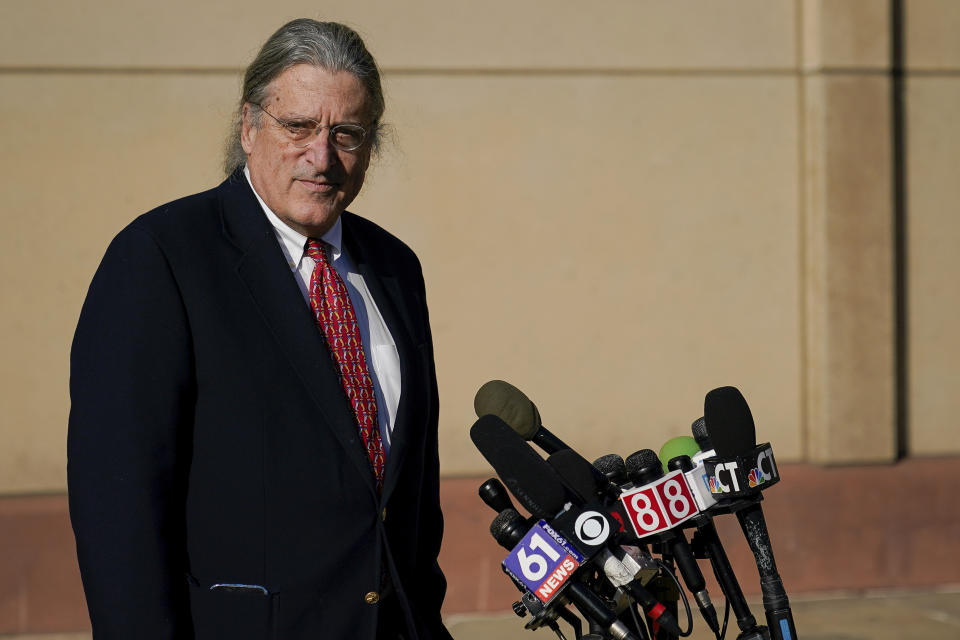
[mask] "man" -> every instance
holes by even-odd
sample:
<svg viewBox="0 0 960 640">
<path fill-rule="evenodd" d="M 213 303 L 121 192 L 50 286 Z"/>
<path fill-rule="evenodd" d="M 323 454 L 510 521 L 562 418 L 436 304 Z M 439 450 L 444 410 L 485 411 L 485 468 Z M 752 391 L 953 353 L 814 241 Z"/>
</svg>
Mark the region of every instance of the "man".
<svg viewBox="0 0 960 640">
<path fill-rule="evenodd" d="M 436 562 L 442 529 L 438 494 L 437 397 L 433 354 L 422 275 L 417 258 L 405 245 L 373 223 L 344 211 L 360 190 L 379 132 L 384 105 L 377 66 L 357 34 L 343 25 L 303 19 L 286 24 L 271 37 L 246 72 L 235 134 L 227 154 L 228 179 L 215 189 L 170 203 L 136 219 L 113 240 L 92 282 L 80 318 L 71 355 L 71 408 L 68 444 L 70 508 L 94 639 L 449 639 L 439 614 L 446 584 Z"/>
</svg>

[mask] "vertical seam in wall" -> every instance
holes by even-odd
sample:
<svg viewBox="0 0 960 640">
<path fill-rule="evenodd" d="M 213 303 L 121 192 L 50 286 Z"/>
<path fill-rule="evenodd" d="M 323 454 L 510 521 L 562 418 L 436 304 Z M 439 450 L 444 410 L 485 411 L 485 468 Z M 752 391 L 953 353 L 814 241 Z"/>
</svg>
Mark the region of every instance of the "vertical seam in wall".
<svg viewBox="0 0 960 640">
<path fill-rule="evenodd" d="M 908 323 L 906 166 L 906 147 L 904 44 L 905 35 L 904 22 L 904 8 L 902 0 L 891 0 L 890 11 L 891 44 L 890 48 L 891 150 L 891 176 L 893 228 L 893 285 L 894 359 L 895 392 L 893 397 L 896 435 L 896 458 L 901 459 L 909 455 L 909 437 L 908 410 L 909 406 Z"/>
<path fill-rule="evenodd" d="M 798 215 L 796 221 L 798 236 L 798 274 L 799 320 L 798 324 L 799 332 L 799 420 L 800 454 L 802 460 L 808 461 L 809 455 L 808 369 L 808 350 L 807 283 L 806 206 L 806 121 L 805 76 L 803 72 L 804 58 L 804 45 L 803 0 L 795 0 L 795 61 L 794 65 L 797 87 L 797 206 Z"/>
</svg>

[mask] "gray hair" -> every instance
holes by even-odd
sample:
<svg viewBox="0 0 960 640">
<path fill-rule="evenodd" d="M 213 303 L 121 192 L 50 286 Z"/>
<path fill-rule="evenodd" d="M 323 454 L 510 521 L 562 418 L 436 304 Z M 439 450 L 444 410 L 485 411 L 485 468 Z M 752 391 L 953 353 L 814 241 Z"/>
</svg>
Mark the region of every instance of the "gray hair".
<svg viewBox="0 0 960 640">
<path fill-rule="evenodd" d="M 258 106 L 265 101 L 272 81 L 288 68 L 301 64 L 309 64 L 333 72 L 347 71 L 357 77 L 366 91 L 372 118 L 370 140 L 374 152 L 379 151 L 382 126 L 380 122 L 385 106 L 378 66 L 359 35 L 351 28 L 337 22 L 322 22 L 305 18 L 290 21 L 278 29 L 266 42 L 246 70 L 239 104 L 225 149 L 224 169 L 227 175 L 244 166 L 247 158 L 240 142 L 243 106 L 248 103 L 254 105 L 253 125 L 259 129 L 261 114 Z"/>
</svg>

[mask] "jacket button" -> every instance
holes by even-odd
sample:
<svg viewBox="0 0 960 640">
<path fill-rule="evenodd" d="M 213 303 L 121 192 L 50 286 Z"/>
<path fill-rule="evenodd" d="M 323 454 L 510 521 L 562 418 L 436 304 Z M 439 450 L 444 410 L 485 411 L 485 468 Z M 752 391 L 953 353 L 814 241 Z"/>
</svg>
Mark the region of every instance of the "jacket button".
<svg viewBox="0 0 960 640">
<path fill-rule="evenodd" d="M 372 591 L 367 593 L 364 597 L 366 603 L 371 605 L 379 603 L 380 595 L 376 592 Z"/>
<path fill-rule="evenodd" d="M 387 512 L 385 507 L 384 507 L 381 513 L 381 517 L 382 521 L 385 521 L 386 520 Z"/>
</svg>

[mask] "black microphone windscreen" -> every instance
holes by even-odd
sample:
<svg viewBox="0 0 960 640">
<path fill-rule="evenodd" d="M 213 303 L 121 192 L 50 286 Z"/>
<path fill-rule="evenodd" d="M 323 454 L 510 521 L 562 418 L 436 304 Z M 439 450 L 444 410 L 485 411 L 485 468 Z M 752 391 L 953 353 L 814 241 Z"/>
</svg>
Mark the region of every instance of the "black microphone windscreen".
<svg viewBox="0 0 960 640">
<path fill-rule="evenodd" d="M 629 473 L 635 474 L 654 467 L 660 468 L 662 473 L 662 464 L 657 453 L 650 449 L 642 449 L 628 456 L 625 461 L 625 465 Z"/>
<path fill-rule="evenodd" d="M 516 538 L 519 531 L 520 540 L 526 532 L 523 528 L 524 522 L 522 517 L 515 509 L 509 508 L 500 512 L 491 523 L 490 528 L 490 533 L 498 543 L 505 548 L 511 549 L 520 541 Z"/>
<path fill-rule="evenodd" d="M 478 494 L 485 504 L 489 506 L 498 513 L 513 506 L 507 493 L 507 490 L 499 480 L 495 478 L 490 478 L 481 485 L 478 490 Z"/>
<path fill-rule="evenodd" d="M 512 385 L 502 380 L 492 380 L 482 385 L 475 396 L 474 403 L 475 411 L 478 417 L 488 414 L 495 415 L 505 422 L 525 439 L 529 440 L 534 437 L 541 424 L 539 413 L 533 402 L 521 391 Z"/>
<path fill-rule="evenodd" d="M 471 439 L 484 457 L 496 471 L 506 486 L 523 506 L 533 515 L 539 518 L 551 518 L 562 509 L 565 502 L 564 485 L 554 468 L 536 453 L 531 446 L 501 419 L 490 414 L 480 417 L 470 430 Z"/>
<path fill-rule="evenodd" d="M 737 388 L 728 386 L 712 390 L 706 395 L 704 403 L 704 421 L 714 448 L 718 456 L 725 457 L 735 456 L 756 446 L 756 437 L 754 421 L 748 405 L 743 396 Z"/>
<path fill-rule="evenodd" d="M 626 473 L 625 463 L 622 457 L 617 454 L 608 454 L 598 458 L 593 462 L 593 466 L 609 477 L 619 477 Z"/>
<path fill-rule="evenodd" d="M 598 480 L 599 472 L 584 458 L 576 452 L 570 449 L 564 449 L 551 454 L 546 461 L 557 471 L 566 486 L 578 495 L 585 503 L 596 499 L 599 491 Z"/>
<path fill-rule="evenodd" d="M 693 437 L 702 451 L 708 451 L 714 448 L 708 432 L 706 426 L 704 418 L 701 417 L 692 423 L 691 428 Z"/>
</svg>

